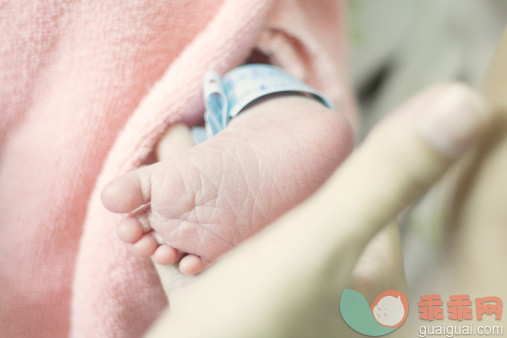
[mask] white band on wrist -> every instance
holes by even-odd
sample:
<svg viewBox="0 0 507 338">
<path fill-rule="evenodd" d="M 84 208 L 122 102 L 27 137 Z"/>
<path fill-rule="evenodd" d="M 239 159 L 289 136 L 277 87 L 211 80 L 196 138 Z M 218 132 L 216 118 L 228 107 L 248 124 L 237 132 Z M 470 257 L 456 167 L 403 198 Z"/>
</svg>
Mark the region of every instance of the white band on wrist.
<svg viewBox="0 0 507 338">
<path fill-rule="evenodd" d="M 279 68 L 271 65 L 261 64 L 249 64 L 231 70 L 221 78 L 216 72 L 211 71 L 206 74 L 204 79 L 205 127 L 196 127 L 191 130 L 196 144 L 202 142 L 218 133 L 226 127 L 230 120 L 236 116 L 247 106 L 258 99 L 276 93 L 296 93 L 315 98 L 329 108 L 333 108 L 332 104 L 325 98 L 312 88 L 289 75 Z"/>
</svg>

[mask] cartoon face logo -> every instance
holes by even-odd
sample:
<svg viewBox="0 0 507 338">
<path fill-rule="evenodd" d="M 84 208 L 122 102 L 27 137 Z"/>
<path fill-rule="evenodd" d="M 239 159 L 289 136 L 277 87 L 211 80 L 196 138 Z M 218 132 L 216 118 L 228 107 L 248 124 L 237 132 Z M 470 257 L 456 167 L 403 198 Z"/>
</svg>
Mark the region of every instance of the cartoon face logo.
<svg viewBox="0 0 507 338">
<path fill-rule="evenodd" d="M 407 315 L 408 309 L 408 302 L 405 296 L 401 292 L 394 290 L 389 290 L 382 293 L 376 298 L 371 307 L 372 314 L 378 323 L 385 327 L 399 327 L 404 321 Z"/>
<path fill-rule="evenodd" d="M 388 290 L 383 292 L 378 295 L 371 306 L 360 292 L 350 289 L 345 289 L 342 294 L 340 300 L 340 312 L 343 319 L 348 326 L 354 330 L 366 336 L 382 336 L 391 333 L 400 327 L 406 319 L 409 310 L 406 296 L 398 290 Z"/>
</svg>

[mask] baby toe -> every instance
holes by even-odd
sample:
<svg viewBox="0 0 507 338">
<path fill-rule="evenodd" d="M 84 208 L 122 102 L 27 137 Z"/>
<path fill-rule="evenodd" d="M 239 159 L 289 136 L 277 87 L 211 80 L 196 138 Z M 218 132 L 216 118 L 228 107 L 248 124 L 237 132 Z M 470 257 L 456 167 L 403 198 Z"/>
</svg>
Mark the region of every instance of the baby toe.
<svg viewBox="0 0 507 338">
<path fill-rule="evenodd" d="M 135 210 L 136 209 L 149 202 L 151 198 L 150 193 L 151 179 L 151 173 L 153 172 L 155 165 L 149 165 L 125 174 L 111 181 L 101 192 L 101 197 L 103 205 L 109 210 L 116 213 L 127 213 Z"/>
<path fill-rule="evenodd" d="M 210 265 L 211 265 L 211 262 L 192 254 L 190 254 L 182 258 L 179 264 L 179 268 L 182 273 L 193 275 L 201 272 L 205 269 Z"/>
<path fill-rule="evenodd" d="M 135 255 L 140 257 L 147 258 L 154 254 L 159 245 L 155 239 L 151 234 L 145 234 L 136 242 L 132 245 L 132 251 Z"/>
<path fill-rule="evenodd" d="M 118 225 L 116 230 L 118 238 L 125 243 L 131 244 L 137 242 L 141 238 L 144 233 L 143 227 L 139 221 L 134 218 L 129 217 L 121 221 Z"/>
<path fill-rule="evenodd" d="M 165 245 L 160 245 L 156 250 L 153 255 L 153 259 L 157 264 L 164 265 L 171 265 L 175 263 L 178 259 L 180 255 L 178 251 L 174 248 L 164 244 Z"/>
</svg>

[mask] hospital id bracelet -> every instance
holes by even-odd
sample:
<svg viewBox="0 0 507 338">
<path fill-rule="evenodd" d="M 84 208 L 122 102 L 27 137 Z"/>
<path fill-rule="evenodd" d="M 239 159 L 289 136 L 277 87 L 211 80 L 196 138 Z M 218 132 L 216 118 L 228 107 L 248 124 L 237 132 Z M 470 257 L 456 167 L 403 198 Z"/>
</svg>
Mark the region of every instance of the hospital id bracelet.
<svg viewBox="0 0 507 338">
<path fill-rule="evenodd" d="M 332 104 L 314 89 L 296 79 L 277 67 L 265 64 L 248 64 L 234 69 L 227 73 L 222 78 L 214 71 L 210 71 L 204 76 L 205 127 L 196 127 L 192 129 L 192 135 L 196 144 L 200 143 L 217 134 L 225 128 L 232 118 L 236 117 L 241 111 L 254 102 L 269 95 L 277 93 L 294 93 L 314 98 L 329 108 L 333 108 Z"/>
</svg>

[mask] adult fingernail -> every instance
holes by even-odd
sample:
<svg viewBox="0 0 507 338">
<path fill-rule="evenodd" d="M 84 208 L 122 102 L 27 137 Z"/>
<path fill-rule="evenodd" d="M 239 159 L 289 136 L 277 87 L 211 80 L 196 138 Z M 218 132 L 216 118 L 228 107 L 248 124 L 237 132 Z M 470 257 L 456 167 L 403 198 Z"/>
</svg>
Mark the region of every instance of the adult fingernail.
<svg viewBox="0 0 507 338">
<path fill-rule="evenodd" d="M 444 154 L 455 157 L 459 155 L 475 141 L 485 122 L 486 116 L 486 106 L 484 100 L 476 93 L 464 86 L 460 85 L 452 85 L 442 91 L 435 101 L 428 108 L 416 121 L 416 128 L 421 137 L 431 146 Z"/>
</svg>

